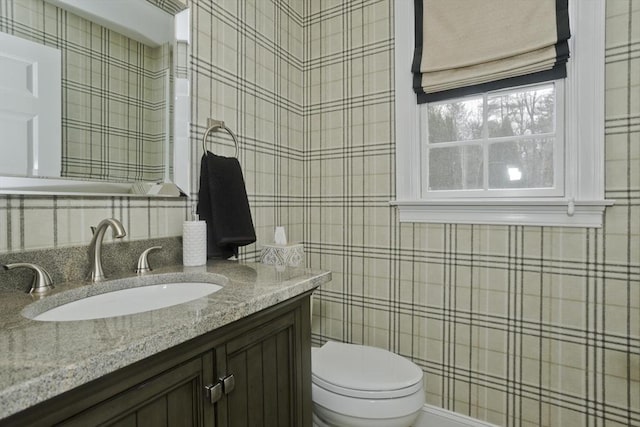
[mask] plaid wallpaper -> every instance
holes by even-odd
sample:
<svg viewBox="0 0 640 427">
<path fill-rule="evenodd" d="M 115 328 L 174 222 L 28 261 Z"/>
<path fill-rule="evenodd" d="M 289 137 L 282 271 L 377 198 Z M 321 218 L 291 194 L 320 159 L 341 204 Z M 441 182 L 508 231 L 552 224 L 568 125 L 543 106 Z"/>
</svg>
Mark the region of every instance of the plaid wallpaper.
<svg viewBox="0 0 640 427">
<path fill-rule="evenodd" d="M 305 16 L 305 124 L 304 239 L 310 265 L 333 270 L 333 281 L 318 291 L 314 305 L 314 343 L 332 339 L 384 347 L 408 357 L 424 369 L 428 403 L 500 425 L 519 426 L 615 426 L 640 425 L 640 57 L 640 2 L 633 0 L 607 0 L 606 103 L 606 197 L 618 201 L 607 212 L 603 229 L 573 229 L 514 226 L 399 224 L 395 210 L 386 203 L 395 198 L 393 47 L 393 0 L 365 1 L 307 1 Z"/>
<path fill-rule="evenodd" d="M 607 210 L 603 229 L 466 225 L 398 224 L 395 210 L 387 205 L 395 190 L 392 0 L 329 1 L 301 0 L 191 1 L 194 40 L 190 48 L 193 95 L 192 143 L 193 197 L 196 193 L 202 137 L 208 117 L 224 120 L 240 139 L 240 154 L 259 242 L 243 250 L 243 258 L 255 259 L 262 243 L 272 242 L 274 225 L 285 225 L 290 241 L 304 241 L 308 266 L 333 270 L 334 280 L 318 291 L 314 300 L 313 338 L 315 345 L 330 339 L 373 345 L 393 350 L 413 360 L 424 370 L 428 403 L 501 425 L 534 426 L 611 426 L 640 425 L 640 60 L 640 2 L 632 0 L 607 1 L 606 196 L 618 202 Z M 131 239 L 180 235 L 182 220 L 188 216 L 190 201 L 0 196 L 0 252 L 89 243 L 88 226 L 107 216 L 122 217 Z M 232 155 L 232 140 L 223 133 L 215 133 L 207 142 L 214 153 Z"/>
<path fill-rule="evenodd" d="M 303 85 L 304 69 L 304 18 L 301 1 L 228 0 L 212 1 L 190 1 L 194 35 L 192 46 L 191 80 L 193 85 L 192 114 L 192 135 L 198 142 L 192 149 L 192 170 L 198 171 L 203 149 L 200 142 L 206 129 L 207 118 L 222 120 L 237 135 L 240 142 L 239 160 L 242 166 L 258 238 L 257 243 L 241 249 L 244 258 L 258 259 L 261 243 L 273 243 L 274 225 L 286 226 L 288 240 L 303 241 L 303 231 L 304 95 Z M 227 133 L 219 131 L 209 134 L 206 147 L 215 154 L 234 156 L 233 142 Z M 197 172 L 193 176 L 192 189 L 198 189 Z"/>
<path fill-rule="evenodd" d="M 165 70 L 170 68 L 169 46 L 152 48 L 39 0 L 0 0 L 0 30 L 62 50 L 62 177 L 120 180 L 161 180 L 163 176 L 162 160 L 164 139 L 165 83 Z"/>
</svg>

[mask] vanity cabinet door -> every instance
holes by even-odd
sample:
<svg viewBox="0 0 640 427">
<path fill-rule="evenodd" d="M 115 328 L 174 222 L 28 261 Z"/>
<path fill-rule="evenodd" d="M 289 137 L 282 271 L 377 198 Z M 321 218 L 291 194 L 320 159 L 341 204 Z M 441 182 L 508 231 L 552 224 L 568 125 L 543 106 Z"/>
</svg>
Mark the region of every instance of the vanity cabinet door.
<svg viewBox="0 0 640 427">
<path fill-rule="evenodd" d="M 213 357 L 210 351 L 201 357 L 193 359 L 152 378 L 105 401 L 100 403 L 61 423 L 62 426 L 84 426 L 97 425 L 127 427 L 181 427 L 211 425 L 211 422 L 205 423 L 206 416 L 212 417 L 212 410 L 204 407 L 204 384 L 207 379 L 205 371 L 211 370 Z"/>
<path fill-rule="evenodd" d="M 231 386 L 224 388 L 224 397 L 217 403 L 216 426 L 221 427 L 270 426 L 278 427 L 293 426 L 311 426 L 310 391 L 310 378 L 304 372 L 310 372 L 310 355 L 305 353 L 310 347 L 310 336 L 308 326 L 302 326 L 301 321 L 309 322 L 308 312 L 303 304 L 295 310 L 278 317 L 272 321 L 238 336 L 215 348 L 216 360 L 216 369 L 223 381 L 227 379 Z"/>
</svg>

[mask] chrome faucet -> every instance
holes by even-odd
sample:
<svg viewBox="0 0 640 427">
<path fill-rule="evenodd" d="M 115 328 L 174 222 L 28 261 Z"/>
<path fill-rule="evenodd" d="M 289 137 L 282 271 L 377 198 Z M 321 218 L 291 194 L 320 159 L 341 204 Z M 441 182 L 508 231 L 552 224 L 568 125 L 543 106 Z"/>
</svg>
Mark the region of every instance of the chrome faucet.
<svg viewBox="0 0 640 427">
<path fill-rule="evenodd" d="M 122 238 L 126 236 L 126 232 L 123 226 L 119 220 L 112 218 L 102 220 L 97 227 L 90 227 L 93 233 L 93 237 L 90 246 L 90 252 L 92 252 L 91 261 L 92 265 L 91 267 L 90 278 L 91 282 L 96 282 L 103 281 L 106 277 L 103 271 L 101 261 L 101 252 L 102 244 L 105 232 L 110 226 L 113 230 L 113 238 Z"/>
<path fill-rule="evenodd" d="M 45 269 L 35 264 L 29 263 L 11 263 L 13 264 L 0 265 L 0 268 L 6 270 L 11 270 L 15 268 L 27 268 L 33 271 L 34 273 L 33 279 L 29 293 L 33 295 L 42 295 L 47 293 L 54 288 L 51 277 Z"/>
</svg>

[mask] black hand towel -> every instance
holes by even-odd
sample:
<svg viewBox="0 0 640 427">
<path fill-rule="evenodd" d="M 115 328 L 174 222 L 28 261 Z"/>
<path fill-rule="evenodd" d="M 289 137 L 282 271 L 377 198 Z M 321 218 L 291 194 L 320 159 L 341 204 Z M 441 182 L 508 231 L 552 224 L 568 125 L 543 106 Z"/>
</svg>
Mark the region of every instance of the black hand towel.
<svg viewBox="0 0 640 427">
<path fill-rule="evenodd" d="M 202 158 L 201 164 L 198 214 L 207 222 L 207 258 L 226 259 L 234 255 L 238 256 L 238 247 L 247 245 L 256 241 L 256 237 L 241 167 L 236 158 L 223 157 L 207 152 Z"/>
</svg>

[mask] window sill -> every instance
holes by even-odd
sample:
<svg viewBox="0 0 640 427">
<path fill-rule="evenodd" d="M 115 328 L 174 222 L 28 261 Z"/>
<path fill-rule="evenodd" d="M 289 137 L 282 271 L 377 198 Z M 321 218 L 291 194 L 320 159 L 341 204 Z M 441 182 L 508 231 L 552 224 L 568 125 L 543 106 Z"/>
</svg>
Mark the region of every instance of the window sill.
<svg viewBox="0 0 640 427">
<path fill-rule="evenodd" d="M 538 226 L 583 227 L 602 227 L 603 214 L 606 207 L 614 204 L 613 200 L 572 201 L 564 199 L 548 200 L 542 199 L 512 200 L 480 200 L 476 199 L 462 200 L 397 200 L 388 202 L 393 206 L 397 206 L 400 222 L 450 223 L 465 224 L 521 225 Z"/>
</svg>

